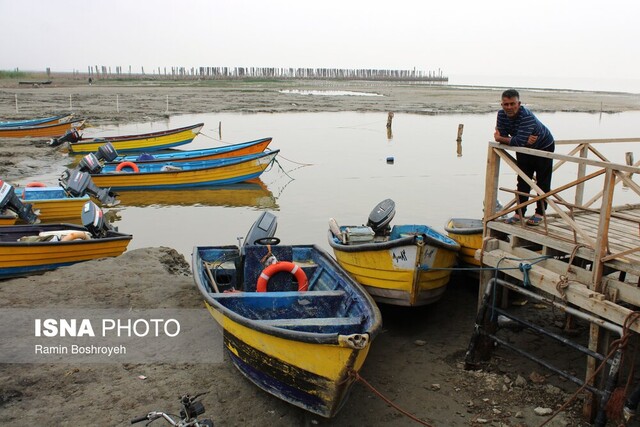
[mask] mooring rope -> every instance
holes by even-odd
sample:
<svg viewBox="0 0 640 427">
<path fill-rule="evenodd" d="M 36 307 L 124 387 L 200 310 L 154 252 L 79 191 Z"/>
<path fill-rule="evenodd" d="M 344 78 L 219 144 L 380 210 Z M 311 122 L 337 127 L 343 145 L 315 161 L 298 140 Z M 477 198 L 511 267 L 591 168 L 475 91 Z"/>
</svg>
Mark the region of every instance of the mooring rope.
<svg viewBox="0 0 640 427">
<path fill-rule="evenodd" d="M 393 402 L 374 387 L 362 377 L 359 373 L 354 370 L 351 370 L 350 375 L 356 379 L 356 380 L 361 382 L 373 392 L 377 396 L 390 406 L 407 417 L 416 422 L 424 426 L 433 427 L 433 426 L 407 411 L 403 409 Z"/>
</svg>

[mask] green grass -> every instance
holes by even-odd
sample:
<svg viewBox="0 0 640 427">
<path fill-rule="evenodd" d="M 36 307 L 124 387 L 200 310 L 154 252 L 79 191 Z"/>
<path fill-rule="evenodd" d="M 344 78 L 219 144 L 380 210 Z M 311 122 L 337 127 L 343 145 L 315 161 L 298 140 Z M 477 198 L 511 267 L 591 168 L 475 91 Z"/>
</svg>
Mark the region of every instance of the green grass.
<svg viewBox="0 0 640 427">
<path fill-rule="evenodd" d="M 8 79 L 23 78 L 29 75 L 28 73 L 20 71 L 15 70 L 13 71 L 0 70 L 0 79 Z"/>
</svg>

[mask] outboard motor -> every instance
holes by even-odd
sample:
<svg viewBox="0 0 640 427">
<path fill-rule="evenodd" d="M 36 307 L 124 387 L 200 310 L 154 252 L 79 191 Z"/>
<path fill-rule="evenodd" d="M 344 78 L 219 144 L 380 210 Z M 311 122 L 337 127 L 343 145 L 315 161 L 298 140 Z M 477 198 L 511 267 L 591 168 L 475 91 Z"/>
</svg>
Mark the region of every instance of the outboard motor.
<svg viewBox="0 0 640 427">
<path fill-rule="evenodd" d="M 62 136 L 58 138 L 52 138 L 47 144 L 53 147 L 56 147 L 66 142 L 71 142 L 71 143 L 79 141 L 82 137 L 76 128 L 73 128 L 68 131 Z"/>
<path fill-rule="evenodd" d="M 372 228 L 376 236 L 387 236 L 390 234 L 391 228 L 389 224 L 395 215 L 395 202 L 390 199 L 385 199 L 377 205 L 371 212 L 368 219 L 367 226 Z"/>
<path fill-rule="evenodd" d="M 6 208 L 15 212 L 21 219 L 30 224 L 40 223 L 36 213 L 32 209 L 32 204 L 23 204 L 19 197 L 15 193 L 14 186 L 0 180 L 0 211 Z"/>
<path fill-rule="evenodd" d="M 83 206 L 81 217 L 82 224 L 91 234 L 95 238 L 102 238 L 107 237 L 109 231 L 114 230 L 104 219 L 103 212 L 96 204 L 91 201 L 87 201 Z"/>
<path fill-rule="evenodd" d="M 245 238 L 244 244 L 241 249 L 241 255 L 244 255 L 246 245 L 254 245 L 256 241 L 262 238 L 273 237 L 275 234 L 277 227 L 277 217 L 273 214 L 271 212 L 265 211 L 259 217 L 250 228 Z"/>
<path fill-rule="evenodd" d="M 97 152 L 88 154 L 80 161 L 77 168 L 83 172 L 87 172 L 90 174 L 96 174 L 100 173 L 103 167 L 103 161 L 112 161 L 119 155 L 111 143 L 107 143 L 101 146 L 100 146 Z"/>
<path fill-rule="evenodd" d="M 67 169 L 62 175 L 60 179 L 60 184 L 71 196 L 78 197 L 82 197 L 87 193 L 95 197 L 105 206 L 114 206 L 120 203 L 116 198 L 116 194 L 110 191 L 110 188 L 98 188 L 93 182 L 89 173 L 81 171 L 77 169 L 71 170 Z"/>
</svg>

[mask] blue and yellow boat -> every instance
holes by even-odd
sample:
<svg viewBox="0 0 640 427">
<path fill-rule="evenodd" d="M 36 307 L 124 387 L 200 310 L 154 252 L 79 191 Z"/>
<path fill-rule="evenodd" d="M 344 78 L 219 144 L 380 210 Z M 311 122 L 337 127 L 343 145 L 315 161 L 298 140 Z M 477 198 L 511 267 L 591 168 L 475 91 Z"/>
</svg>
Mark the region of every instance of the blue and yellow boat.
<svg viewBox="0 0 640 427">
<path fill-rule="evenodd" d="M 82 206 L 91 198 L 87 195 L 80 197 L 71 197 L 60 187 L 54 187 L 29 186 L 22 188 L 16 188 L 15 192 L 22 202 L 31 204 L 34 211 L 39 211 L 38 215 L 38 219 L 44 222 L 59 221 L 65 220 L 69 221 L 78 222 L 82 211 Z"/>
<path fill-rule="evenodd" d="M 105 237 L 93 238 L 86 227 L 70 224 L 38 224 L 36 225 L 16 225 L 2 227 L 0 234 L 0 279 L 23 276 L 40 273 L 76 263 L 99 258 L 118 256 L 125 251 L 133 236 L 109 230 Z M 50 236 L 54 238 L 47 240 Z"/>
<path fill-rule="evenodd" d="M 314 245 L 279 245 L 279 240 L 272 237 L 254 239 L 251 231 L 243 246 L 202 246 L 194 248 L 192 263 L 195 281 L 212 316 L 223 329 L 224 345 L 231 360 L 238 370 L 261 389 L 289 403 L 324 417 L 334 417 L 347 399 L 358 372 L 364 364 L 372 342 L 381 327 L 381 314 L 372 299 L 326 252 Z M 253 230 L 275 230 L 273 215 L 266 211 L 254 225 Z M 264 260 L 274 263 L 265 267 Z"/>
<path fill-rule="evenodd" d="M 138 155 L 120 156 L 107 164 L 117 164 L 122 162 L 147 163 L 185 162 L 207 160 L 236 157 L 263 152 L 271 142 L 273 138 L 263 138 L 261 139 L 224 146 L 195 150 L 174 150 L 170 152 L 164 152 L 156 154 L 151 154 L 145 153 Z"/>
<path fill-rule="evenodd" d="M 439 300 L 445 291 L 450 279 L 451 269 L 456 263 L 456 256 L 461 246 L 455 241 L 426 225 L 394 225 L 392 229 L 389 224 L 395 213 L 395 203 L 388 198 L 376 206 L 370 215 L 367 226 L 340 226 L 331 218 L 329 226 L 328 241 L 339 264 L 358 282 L 367 290 L 377 302 L 402 306 L 418 306 L 430 304 Z"/>
<path fill-rule="evenodd" d="M 155 151 L 162 150 L 188 144 L 197 136 L 204 125 L 202 122 L 191 126 L 149 133 L 123 136 L 111 136 L 87 138 L 83 138 L 78 135 L 69 134 L 60 139 L 68 143 L 69 152 L 72 154 L 86 154 L 98 151 L 99 147 L 108 142 L 112 144 L 115 149 L 118 153 Z M 60 141 L 52 141 L 52 145 L 58 145 Z"/>
<path fill-rule="evenodd" d="M 40 118 L 29 119 L 9 121 L 0 121 L 0 127 L 4 128 L 9 127 L 32 126 L 40 126 L 54 124 L 64 123 L 69 122 L 73 118 L 73 114 L 62 114 L 48 117 Z"/>
<path fill-rule="evenodd" d="M 110 188 L 115 191 L 176 189 L 220 185 L 227 185 L 246 181 L 258 178 L 273 161 L 279 152 L 279 150 L 265 152 L 239 157 L 191 162 L 169 163 L 142 163 L 125 168 L 121 168 L 122 163 L 117 165 L 107 164 L 100 173 L 90 175 L 97 187 Z"/>
</svg>

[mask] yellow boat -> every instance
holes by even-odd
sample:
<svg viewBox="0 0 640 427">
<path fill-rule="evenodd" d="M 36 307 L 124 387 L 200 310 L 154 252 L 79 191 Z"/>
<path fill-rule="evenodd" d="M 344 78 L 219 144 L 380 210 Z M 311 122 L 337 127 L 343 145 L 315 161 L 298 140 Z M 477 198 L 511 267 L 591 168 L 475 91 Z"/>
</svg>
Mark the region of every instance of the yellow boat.
<svg viewBox="0 0 640 427">
<path fill-rule="evenodd" d="M 16 188 L 15 192 L 22 202 L 31 204 L 34 211 L 39 211 L 38 215 L 38 219 L 43 222 L 60 221 L 65 220 L 75 222 L 79 222 L 83 205 L 91 198 L 87 195 L 80 197 L 71 197 L 60 187 L 27 187 L 23 188 Z"/>
<path fill-rule="evenodd" d="M 58 137 L 63 135 L 67 132 L 74 128 L 78 129 L 84 126 L 84 120 L 79 120 L 77 121 L 72 121 L 68 122 L 51 124 L 47 125 L 33 126 L 5 127 L 0 127 L 0 137 L 11 138 L 23 138 L 30 137 L 34 138 L 39 137 Z"/>
<path fill-rule="evenodd" d="M 111 231 L 104 237 L 89 238 L 88 230 L 84 227 L 71 224 L 39 224 L 35 225 L 16 225 L 3 227 L 0 236 L 0 279 L 40 273 L 76 263 L 93 259 L 118 256 L 125 251 L 132 237 L 131 235 Z M 58 241 L 53 240 L 45 241 L 38 240 L 46 235 L 55 235 L 63 239 L 69 235 L 73 236 L 73 233 L 82 233 L 85 237 L 78 240 Z"/>
<path fill-rule="evenodd" d="M 17 219 L 17 215 L 14 214 L 10 212 L 4 212 L 0 211 L 0 226 L 14 225 Z"/>
<path fill-rule="evenodd" d="M 395 213 L 395 203 L 388 199 L 378 204 L 370 216 L 367 226 L 338 226 L 334 219 L 330 220 L 328 239 L 338 263 L 360 283 L 372 296 L 377 302 L 403 306 L 418 306 L 430 304 L 439 300 L 445 291 L 450 279 L 451 268 L 455 266 L 457 253 L 460 249 L 460 244 L 426 225 L 396 225 L 391 228 L 389 224 Z"/>
<path fill-rule="evenodd" d="M 381 315 L 373 300 L 325 251 L 314 245 L 278 245 L 279 239 L 268 237 L 255 239 L 250 230 L 243 246 L 200 246 L 194 248 L 192 264 L 194 279 L 213 318 L 223 329 L 224 345 L 229 357 L 238 370 L 261 389 L 291 404 L 327 418 L 334 417 L 347 400 L 357 375 L 364 363 L 371 345 L 381 326 Z M 251 230 L 275 230 L 273 215 L 265 211 Z M 262 261 L 270 254 L 279 261 L 265 268 Z M 263 278 L 268 269 L 274 273 L 270 280 Z M 264 289 L 259 288 L 263 279 Z"/>
<path fill-rule="evenodd" d="M 141 163 L 137 165 L 138 172 L 127 172 L 127 168 L 119 171 L 115 165 L 106 165 L 100 174 L 90 174 L 94 184 L 103 188 L 110 188 L 115 191 L 142 190 L 159 190 L 226 185 L 242 182 L 258 178 L 273 161 L 280 150 L 271 151 L 233 158 L 171 164 Z"/>
<path fill-rule="evenodd" d="M 58 145 L 69 137 L 72 137 L 68 141 L 69 152 L 72 154 L 85 154 L 97 152 L 98 148 L 108 142 L 112 144 L 115 149 L 118 153 L 137 152 L 146 152 L 162 150 L 188 144 L 197 136 L 204 125 L 202 122 L 191 126 L 149 133 L 132 135 L 88 138 L 82 138 L 71 134 L 53 142 L 52 145 Z"/>
<path fill-rule="evenodd" d="M 456 241 L 460 244 L 461 248 L 459 255 L 461 263 L 470 266 L 480 266 L 480 261 L 474 258 L 476 251 L 482 247 L 483 239 L 483 225 L 482 220 L 478 219 L 456 218 L 450 218 L 446 225 L 445 230 L 449 237 Z"/>
<path fill-rule="evenodd" d="M 199 188 L 188 191 L 180 190 L 146 191 L 130 191 L 122 192 L 117 196 L 122 206 L 133 206 L 137 207 L 154 206 L 215 206 L 238 207 L 245 206 L 266 209 L 278 209 L 277 200 L 273 194 L 259 178 L 250 181 L 230 185 Z"/>
</svg>

